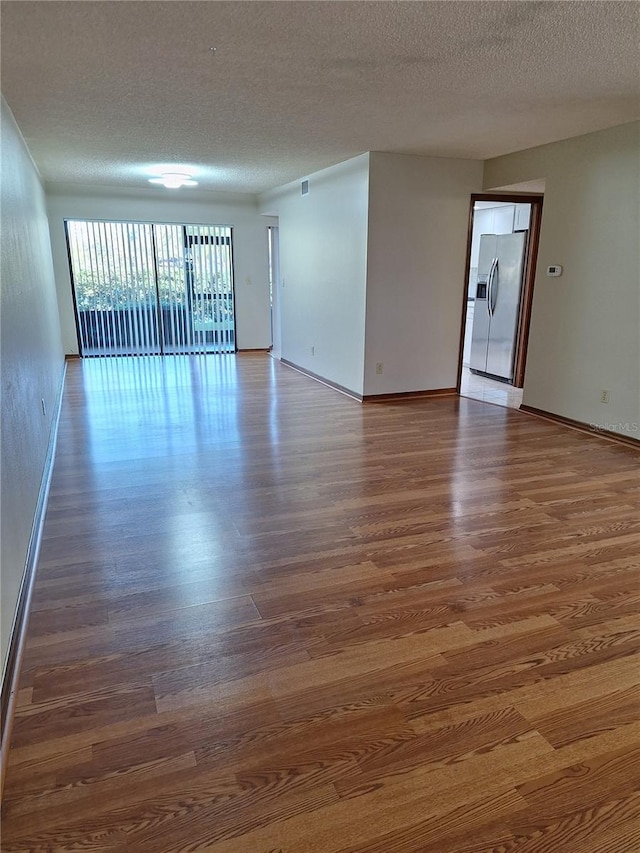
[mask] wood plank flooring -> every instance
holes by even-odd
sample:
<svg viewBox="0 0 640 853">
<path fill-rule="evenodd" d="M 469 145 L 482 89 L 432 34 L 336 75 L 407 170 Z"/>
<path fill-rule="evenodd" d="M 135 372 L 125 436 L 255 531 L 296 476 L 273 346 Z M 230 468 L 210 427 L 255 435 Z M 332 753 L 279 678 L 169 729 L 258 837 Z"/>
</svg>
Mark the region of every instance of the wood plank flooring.
<svg viewBox="0 0 640 853">
<path fill-rule="evenodd" d="M 640 850 L 640 623 L 640 456 L 631 449 L 509 410 L 456 396 L 362 406 L 262 355 L 98 360 L 70 363 L 42 552 L 35 589 L 3 805 L 2 850 L 252 853 L 635 853 Z"/>
</svg>

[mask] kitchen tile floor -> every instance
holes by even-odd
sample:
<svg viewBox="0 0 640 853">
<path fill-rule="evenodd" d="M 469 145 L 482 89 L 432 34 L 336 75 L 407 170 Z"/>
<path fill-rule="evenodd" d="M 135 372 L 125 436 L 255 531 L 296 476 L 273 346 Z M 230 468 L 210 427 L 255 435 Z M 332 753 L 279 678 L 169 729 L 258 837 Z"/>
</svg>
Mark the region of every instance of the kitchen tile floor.
<svg viewBox="0 0 640 853">
<path fill-rule="evenodd" d="M 505 407 L 518 409 L 522 401 L 522 389 L 472 373 L 467 366 L 463 366 L 460 395 Z"/>
</svg>

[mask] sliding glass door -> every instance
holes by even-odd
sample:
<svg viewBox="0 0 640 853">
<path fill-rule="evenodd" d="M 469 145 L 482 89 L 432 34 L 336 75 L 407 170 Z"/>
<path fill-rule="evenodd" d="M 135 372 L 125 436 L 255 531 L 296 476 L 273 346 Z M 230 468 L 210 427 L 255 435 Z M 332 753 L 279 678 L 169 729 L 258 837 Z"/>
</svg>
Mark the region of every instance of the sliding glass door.
<svg viewBox="0 0 640 853">
<path fill-rule="evenodd" d="M 231 228 L 223 226 L 201 226 L 67 220 L 65 224 L 81 352 L 83 356 L 235 352 L 235 327 Z"/>
</svg>

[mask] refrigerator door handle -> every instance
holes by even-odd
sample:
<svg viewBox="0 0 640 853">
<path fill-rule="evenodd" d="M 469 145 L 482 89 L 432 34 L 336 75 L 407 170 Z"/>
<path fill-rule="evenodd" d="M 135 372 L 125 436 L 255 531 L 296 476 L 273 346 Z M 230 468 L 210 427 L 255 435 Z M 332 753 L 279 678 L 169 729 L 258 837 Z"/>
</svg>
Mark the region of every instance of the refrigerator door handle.
<svg viewBox="0 0 640 853">
<path fill-rule="evenodd" d="M 497 298 L 497 281 L 496 281 L 499 269 L 499 259 L 500 258 L 496 257 L 492 275 L 491 286 L 490 304 L 491 314 L 492 318 L 494 314 Z"/>
<path fill-rule="evenodd" d="M 491 261 L 491 265 L 489 268 L 489 274 L 487 278 L 487 314 L 491 317 L 491 280 L 493 277 L 493 269 L 496 259 L 492 257 Z"/>
<path fill-rule="evenodd" d="M 492 298 L 493 284 L 495 272 L 498 262 L 498 258 L 494 257 L 492 261 L 488 278 L 487 308 L 489 316 L 493 316 L 493 302 Z"/>
</svg>

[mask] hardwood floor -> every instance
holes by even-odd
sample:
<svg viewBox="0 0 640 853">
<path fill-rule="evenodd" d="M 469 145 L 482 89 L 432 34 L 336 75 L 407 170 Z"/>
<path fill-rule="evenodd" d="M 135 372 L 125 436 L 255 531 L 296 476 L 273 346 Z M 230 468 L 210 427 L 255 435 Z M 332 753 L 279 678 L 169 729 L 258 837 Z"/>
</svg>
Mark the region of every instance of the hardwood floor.
<svg viewBox="0 0 640 853">
<path fill-rule="evenodd" d="M 234 357 L 88 360 L 69 364 L 58 447 L 27 644 L 3 803 L 2 850 L 263 853 L 629 853 L 640 851 L 639 587 L 640 477 L 636 450 L 469 398 L 443 397 L 363 406 L 261 355 Z"/>
</svg>

